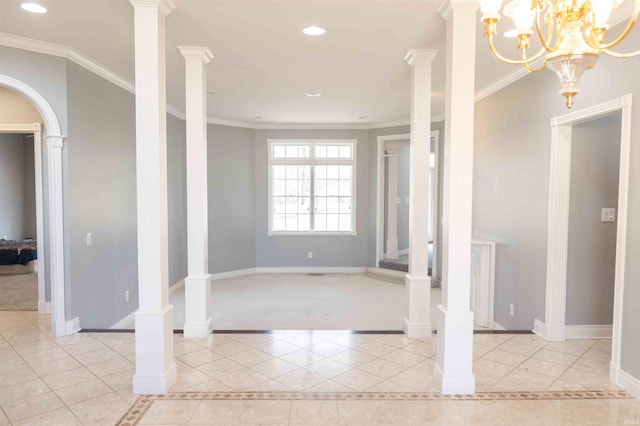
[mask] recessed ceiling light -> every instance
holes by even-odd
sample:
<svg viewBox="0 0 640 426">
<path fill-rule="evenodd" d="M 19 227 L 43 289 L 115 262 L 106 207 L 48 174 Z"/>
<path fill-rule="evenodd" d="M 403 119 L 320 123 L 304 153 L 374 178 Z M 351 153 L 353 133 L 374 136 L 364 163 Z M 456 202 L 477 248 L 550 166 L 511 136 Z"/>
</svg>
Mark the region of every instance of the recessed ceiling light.
<svg viewBox="0 0 640 426">
<path fill-rule="evenodd" d="M 514 29 L 507 30 L 507 31 L 503 33 L 503 36 L 507 38 L 514 38 L 518 36 L 518 30 L 514 28 Z"/>
<path fill-rule="evenodd" d="M 254 118 L 258 119 L 262 119 L 264 117 L 260 116 L 254 116 Z"/>
<path fill-rule="evenodd" d="M 317 92 L 314 92 L 310 93 L 306 93 L 307 97 L 321 97 L 321 93 Z"/>
<path fill-rule="evenodd" d="M 44 7 L 35 3 L 21 3 L 21 8 L 26 11 L 34 13 L 41 14 L 47 13 L 47 9 Z"/>
<path fill-rule="evenodd" d="M 366 119 L 369 117 L 365 116 L 361 116 L 357 118 L 363 120 L 361 119 Z"/>
<path fill-rule="evenodd" d="M 311 36 L 318 36 L 322 35 L 326 33 L 326 29 L 316 26 L 311 26 L 307 27 L 302 30 L 304 34 Z"/>
</svg>

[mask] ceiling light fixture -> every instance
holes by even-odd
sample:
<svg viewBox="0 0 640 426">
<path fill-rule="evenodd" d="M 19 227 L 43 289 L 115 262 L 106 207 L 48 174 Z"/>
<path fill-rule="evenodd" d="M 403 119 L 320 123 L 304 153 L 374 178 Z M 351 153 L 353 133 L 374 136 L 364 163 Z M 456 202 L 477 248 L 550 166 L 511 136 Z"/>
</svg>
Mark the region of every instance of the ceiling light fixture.
<svg viewBox="0 0 640 426">
<path fill-rule="evenodd" d="M 306 93 L 307 97 L 320 97 L 322 96 L 321 93 L 317 92 L 313 93 Z"/>
<path fill-rule="evenodd" d="M 316 26 L 310 26 L 308 27 L 307 27 L 302 30 L 304 34 L 311 36 L 318 36 L 322 35 L 326 33 L 326 31 L 324 28 Z"/>
<path fill-rule="evenodd" d="M 493 38 L 497 31 L 497 23 L 500 18 L 502 0 L 478 0 L 483 14 L 481 20 L 485 25 L 484 32 L 487 37 L 491 51 L 497 59 L 508 64 L 524 65 L 530 72 L 539 72 L 548 67 L 557 74 L 561 82 L 560 94 L 565 96 L 567 109 L 573 106 L 573 99 L 579 91 L 578 86 L 583 72 L 594 67 L 601 52 L 617 58 L 627 58 L 640 54 L 640 50 L 628 53 L 620 53 L 609 50 L 621 42 L 629 34 L 637 19 L 640 11 L 640 0 L 511 0 L 502 7 L 502 13 L 513 20 L 517 30 L 518 48 L 521 52 L 521 59 L 507 59 L 496 51 Z M 605 41 L 605 33 L 609 28 L 608 22 L 614 9 L 625 3 L 633 2 L 632 16 L 623 32 L 611 41 Z M 529 39 L 534 33 L 534 25 L 536 36 L 543 47 L 536 53 L 530 56 L 526 51 L 530 46 Z M 537 69 L 532 66 L 532 62 L 544 56 L 544 64 Z"/>
<path fill-rule="evenodd" d="M 22 9 L 29 12 L 38 14 L 42 14 L 47 13 L 48 10 L 44 7 L 35 3 L 22 3 L 21 6 Z"/>
</svg>

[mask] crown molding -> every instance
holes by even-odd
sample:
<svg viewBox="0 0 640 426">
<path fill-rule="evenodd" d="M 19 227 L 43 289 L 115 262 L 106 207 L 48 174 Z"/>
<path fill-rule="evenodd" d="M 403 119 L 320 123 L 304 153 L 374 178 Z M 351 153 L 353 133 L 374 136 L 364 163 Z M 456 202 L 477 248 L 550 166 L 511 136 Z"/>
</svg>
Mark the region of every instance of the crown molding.
<svg viewBox="0 0 640 426">
<path fill-rule="evenodd" d="M 475 103 L 502 89 L 508 86 L 526 76 L 531 74 L 525 67 L 519 67 L 513 72 L 482 90 L 476 92 L 475 97 Z M 542 57 L 535 60 L 531 63 L 531 67 L 536 68 L 541 67 L 544 62 L 544 58 Z"/>
</svg>

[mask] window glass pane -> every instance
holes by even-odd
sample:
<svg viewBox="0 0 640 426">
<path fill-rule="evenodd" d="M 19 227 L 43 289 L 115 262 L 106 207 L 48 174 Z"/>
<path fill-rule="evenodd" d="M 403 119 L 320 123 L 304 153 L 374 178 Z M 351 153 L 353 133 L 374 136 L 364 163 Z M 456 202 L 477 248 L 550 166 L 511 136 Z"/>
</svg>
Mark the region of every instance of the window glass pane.
<svg viewBox="0 0 640 426">
<path fill-rule="evenodd" d="M 338 231 L 339 229 L 339 215 L 337 214 L 328 214 L 327 217 L 327 231 Z"/>
<path fill-rule="evenodd" d="M 291 196 L 289 195 L 294 196 L 298 195 L 298 181 L 296 180 L 287 180 L 286 183 L 286 195 Z"/>
<path fill-rule="evenodd" d="M 327 197 L 327 212 L 330 213 L 339 213 L 339 198 L 337 197 Z"/>
<path fill-rule="evenodd" d="M 273 145 L 273 157 L 276 158 L 284 158 L 286 154 L 285 153 L 285 146 L 283 145 Z"/>
<path fill-rule="evenodd" d="M 327 229 L 327 215 L 325 214 L 317 214 L 314 216 L 315 226 L 315 230 L 318 231 L 326 231 Z"/>
<path fill-rule="evenodd" d="M 339 181 L 337 180 L 327 180 L 327 195 L 332 196 L 338 196 L 339 194 Z"/>
<path fill-rule="evenodd" d="M 310 214 L 310 197 L 299 197 L 298 206 L 298 213 Z"/>
<path fill-rule="evenodd" d="M 285 230 L 285 215 L 283 214 L 274 214 L 273 225 L 273 230 L 276 231 L 281 231 Z"/>
<path fill-rule="evenodd" d="M 352 157 L 351 150 L 351 146 L 347 145 L 345 146 L 340 146 L 339 149 L 339 154 L 340 158 L 347 159 L 351 158 Z"/>
<path fill-rule="evenodd" d="M 297 197 L 287 197 L 286 200 L 286 213 L 296 213 L 298 212 L 297 201 L 298 201 Z"/>
<path fill-rule="evenodd" d="M 326 197 L 315 197 L 315 212 L 320 213 L 326 213 L 327 205 L 327 201 Z"/>
<path fill-rule="evenodd" d="M 352 166 L 339 166 L 339 175 L 340 179 L 351 179 L 352 175 Z"/>
<path fill-rule="evenodd" d="M 302 214 L 298 216 L 298 230 L 301 231 L 310 231 L 310 215 L 308 214 Z"/>
<path fill-rule="evenodd" d="M 311 181 L 309 180 L 303 180 L 299 181 L 299 195 L 304 196 L 310 196 L 311 194 Z M 347 194 L 345 195 L 350 195 L 348 194 Z"/>
<path fill-rule="evenodd" d="M 326 158 L 327 154 L 326 146 L 322 145 L 316 145 L 315 150 L 315 157 L 318 158 Z"/>
<path fill-rule="evenodd" d="M 298 166 L 285 166 L 286 168 L 286 178 L 289 179 L 297 179 L 298 177 Z"/>
<path fill-rule="evenodd" d="M 327 166 L 327 178 L 330 179 L 339 179 L 340 175 L 340 166 Z"/>
<path fill-rule="evenodd" d="M 274 213 L 285 213 L 285 198 L 281 197 L 273 197 L 273 201 L 272 205 Z"/>
<path fill-rule="evenodd" d="M 311 177 L 311 166 L 300 166 L 299 169 L 299 178 L 306 179 L 310 179 Z"/>
<path fill-rule="evenodd" d="M 310 156 L 310 147 L 307 145 L 301 145 L 300 147 L 299 145 L 298 153 L 301 158 L 309 158 Z"/>
<path fill-rule="evenodd" d="M 345 213 L 351 214 L 352 203 L 351 202 L 351 197 L 340 197 L 339 202 L 339 212 L 344 214 Z"/>
<path fill-rule="evenodd" d="M 327 146 L 327 158 L 339 158 L 339 146 L 335 145 L 331 145 Z"/>
<path fill-rule="evenodd" d="M 340 180 L 339 183 L 339 195 L 344 196 L 349 196 L 351 195 L 352 187 L 352 181 L 350 180 Z"/>
<path fill-rule="evenodd" d="M 285 195 L 286 193 L 286 181 L 284 180 L 276 179 L 274 180 L 273 189 L 273 195 Z"/>
<path fill-rule="evenodd" d="M 280 179 L 284 179 L 286 176 L 285 170 L 286 172 L 285 166 L 273 166 L 272 171 L 273 178 Z"/>
<path fill-rule="evenodd" d="M 298 223 L 296 214 L 287 214 L 286 217 L 286 223 L 285 227 L 287 231 L 297 231 L 297 223 Z"/>
<path fill-rule="evenodd" d="M 315 182 L 315 194 L 319 196 L 323 196 L 327 195 L 327 181 L 325 180 L 316 179 Z"/>
<path fill-rule="evenodd" d="M 340 214 L 339 217 L 339 230 L 342 231 L 351 231 L 351 215 L 349 214 Z"/>
<path fill-rule="evenodd" d="M 298 156 L 298 146 L 296 145 L 286 145 L 286 157 L 289 158 L 297 158 Z"/>
<path fill-rule="evenodd" d="M 327 170 L 327 166 L 315 166 L 315 178 L 318 179 L 325 179 L 326 177 Z"/>
</svg>

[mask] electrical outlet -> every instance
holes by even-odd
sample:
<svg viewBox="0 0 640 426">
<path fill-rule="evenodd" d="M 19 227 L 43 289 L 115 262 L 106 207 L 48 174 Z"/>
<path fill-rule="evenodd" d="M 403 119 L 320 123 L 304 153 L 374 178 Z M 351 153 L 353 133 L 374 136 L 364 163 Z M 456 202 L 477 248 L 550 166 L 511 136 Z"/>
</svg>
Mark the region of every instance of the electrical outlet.
<svg viewBox="0 0 640 426">
<path fill-rule="evenodd" d="M 87 233 L 86 236 L 86 244 L 87 246 L 91 246 L 92 244 L 92 235 L 91 233 Z"/>
<path fill-rule="evenodd" d="M 614 208 L 602 208 L 601 211 L 601 222 L 608 223 L 615 222 L 616 218 L 616 209 Z"/>
<path fill-rule="evenodd" d="M 510 310 L 509 308 L 510 314 L 510 316 L 514 317 L 515 315 L 515 308 L 513 304 L 510 304 Z"/>
<path fill-rule="evenodd" d="M 125 293 L 125 302 L 129 302 L 130 298 L 130 295 L 129 290 L 126 290 Z"/>
<path fill-rule="evenodd" d="M 313 259 L 313 253 L 314 252 L 310 251 L 308 253 L 308 259 Z"/>
</svg>

